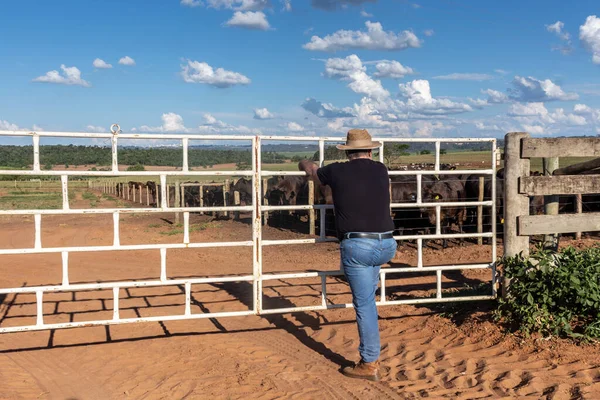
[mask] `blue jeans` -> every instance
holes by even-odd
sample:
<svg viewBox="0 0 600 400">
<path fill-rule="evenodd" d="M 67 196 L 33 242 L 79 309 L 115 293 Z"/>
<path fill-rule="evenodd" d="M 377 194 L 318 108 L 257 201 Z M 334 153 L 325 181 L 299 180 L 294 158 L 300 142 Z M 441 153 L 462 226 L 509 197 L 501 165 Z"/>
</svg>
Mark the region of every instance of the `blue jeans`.
<svg viewBox="0 0 600 400">
<path fill-rule="evenodd" d="M 360 340 L 359 351 L 361 358 L 364 362 L 372 362 L 378 360 L 380 353 L 380 340 L 378 324 L 378 315 L 375 300 L 375 293 L 378 287 L 380 266 L 390 261 L 394 256 L 398 245 L 394 239 L 375 239 L 353 238 L 342 240 L 340 245 L 341 257 L 344 273 L 351 289 Z"/>
</svg>

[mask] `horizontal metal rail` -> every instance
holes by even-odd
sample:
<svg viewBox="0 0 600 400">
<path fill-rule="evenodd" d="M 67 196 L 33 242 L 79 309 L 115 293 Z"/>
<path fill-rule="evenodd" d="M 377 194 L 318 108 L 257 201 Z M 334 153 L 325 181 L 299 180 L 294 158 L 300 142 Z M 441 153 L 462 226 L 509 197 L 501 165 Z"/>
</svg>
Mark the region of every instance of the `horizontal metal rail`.
<svg viewBox="0 0 600 400">
<path fill-rule="evenodd" d="M 172 286 L 185 285 L 186 283 L 195 284 L 221 283 L 228 282 L 234 282 L 251 281 L 254 279 L 253 275 L 244 275 L 246 276 L 223 277 L 197 278 L 174 279 L 158 280 L 136 281 L 104 282 L 106 283 L 92 283 L 61 285 L 47 286 L 29 286 L 16 288 L 0 289 L 0 294 L 21 293 L 50 292 L 73 291 L 98 290 L 117 288 L 134 288 L 164 286 Z"/>
</svg>

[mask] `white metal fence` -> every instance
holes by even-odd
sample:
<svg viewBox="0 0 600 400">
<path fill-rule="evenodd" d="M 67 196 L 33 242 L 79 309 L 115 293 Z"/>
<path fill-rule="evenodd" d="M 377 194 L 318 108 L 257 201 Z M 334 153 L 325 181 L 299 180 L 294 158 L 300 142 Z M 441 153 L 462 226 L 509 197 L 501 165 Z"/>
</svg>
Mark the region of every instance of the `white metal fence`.
<svg viewBox="0 0 600 400">
<path fill-rule="evenodd" d="M 345 141 L 340 137 L 238 136 L 159 134 L 121 134 L 117 126 L 112 126 L 113 133 L 100 134 L 91 133 L 0 131 L 0 137 L 31 137 L 33 144 L 33 168 L 29 170 L 0 170 L 0 175 L 60 176 L 62 185 L 62 209 L 0 210 L 0 215 L 33 215 L 35 224 L 35 240 L 32 248 L 0 249 L 0 263 L 4 255 L 62 253 L 62 284 L 50 286 L 29 286 L 13 288 L 0 288 L 0 294 L 16 294 L 27 293 L 36 295 L 37 317 L 35 325 L 0 328 L 0 333 L 145 322 L 271 314 L 353 307 L 351 303 L 343 304 L 328 304 L 326 277 L 343 275 L 342 271 L 329 271 L 290 273 L 263 273 L 262 250 L 264 246 L 334 242 L 338 240 L 325 237 L 325 211 L 334 207 L 330 205 L 271 206 L 262 204 L 262 177 L 281 175 L 305 175 L 300 171 L 264 171 L 261 166 L 261 150 L 264 141 L 297 142 L 319 142 L 320 166 L 324 163 L 325 143 Z M 384 143 L 395 142 L 407 143 L 426 142 L 435 144 L 435 166 L 434 170 L 408 171 L 390 171 L 390 175 L 415 175 L 417 180 L 417 202 L 392 204 L 393 208 L 431 207 L 436 209 L 436 230 L 434 234 L 426 235 L 396 236 L 396 240 L 417 240 L 418 260 L 416 267 L 402 268 L 381 268 L 381 288 L 379 305 L 449 302 L 492 299 L 496 297 L 496 223 L 491 223 L 491 232 L 477 233 L 441 234 L 440 208 L 458 206 L 491 206 L 492 221 L 496 221 L 496 139 L 464 138 L 440 139 L 374 138 Z M 155 208 L 70 209 L 69 204 L 69 177 L 156 176 L 160 175 L 161 203 Z M 155 250 L 160 252 L 160 269 L 155 280 L 124 281 L 77 284 L 69 281 L 69 253 L 81 252 L 123 251 L 130 250 Z M 253 182 L 252 205 L 216 207 L 170 207 L 166 200 L 167 176 L 250 176 Z M 233 247 L 252 247 L 252 274 L 238 276 L 172 279 L 167 278 L 167 252 L 171 249 Z M 41 170 L 40 165 L 40 137 L 106 139 L 112 142 L 112 162 L 110 171 Z M 42 215 L 66 215 L 71 214 L 112 214 L 114 229 L 112 246 L 44 247 L 41 238 Z M 113 318 L 104 320 L 60 323 L 45 323 L 43 309 L 44 295 L 51 292 L 113 289 Z M 119 225 L 120 214 L 135 213 L 159 213 L 176 212 L 183 213 L 184 240 L 180 244 L 155 244 L 121 245 Z M 118 140 L 181 140 L 183 162 L 181 171 L 118 171 Z M 169 286 L 180 285 L 185 286 L 185 310 L 183 314 L 132 318 L 121 318 L 119 312 L 119 294 L 127 288 Z M 492 195 L 489 201 L 423 203 L 421 193 L 422 175 L 455 175 L 467 173 L 490 175 L 492 183 Z M 247 241 L 221 242 L 190 242 L 189 212 L 230 211 L 252 212 L 252 239 Z M 252 143 L 252 170 L 238 171 L 190 170 L 188 163 L 188 150 L 190 142 L 208 140 L 246 141 Z M 221 282 L 252 282 L 253 288 L 252 310 L 210 313 L 191 313 L 191 285 Z M 479 264 L 423 266 L 423 240 L 486 237 L 492 239 L 492 254 L 489 262 Z M 320 211 L 320 234 L 318 238 L 290 240 L 262 240 L 262 213 L 266 211 L 289 210 L 307 210 L 313 208 Z M 264 281 L 313 277 L 321 279 L 321 304 L 301 307 L 266 309 L 262 305 Z M 491 145 L 491 168 L 474 170 L 440 170 L 440 144 L 451 142 L 483 142 Z M 386 275 L 393 273 L 409 273 L 414 272 L 436 272 L 436 298 L 392 300 L 386 299 Z M 491 275 L 491 292 L 486 295 L 451 297 L 442 297 L 442 271 L 489 268 Z M 378 154 L 383 162 L 383 146 Z"/>
</svg>

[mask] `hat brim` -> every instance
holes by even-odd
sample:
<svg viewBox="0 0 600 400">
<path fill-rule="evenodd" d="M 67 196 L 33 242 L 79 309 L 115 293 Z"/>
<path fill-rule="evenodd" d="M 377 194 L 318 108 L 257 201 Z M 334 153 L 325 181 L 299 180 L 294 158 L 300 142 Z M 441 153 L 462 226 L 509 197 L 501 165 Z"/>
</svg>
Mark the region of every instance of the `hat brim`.
<svg viewBox="0 0 600 400">
<path fill-rule="evenodd" d="M 336 145 L 336 148 L 340 150 L 372 150 L 381 147 L 381 142 L 372 141 L 370 146 L 360 146 L 340 145 Z"/>
</svg>

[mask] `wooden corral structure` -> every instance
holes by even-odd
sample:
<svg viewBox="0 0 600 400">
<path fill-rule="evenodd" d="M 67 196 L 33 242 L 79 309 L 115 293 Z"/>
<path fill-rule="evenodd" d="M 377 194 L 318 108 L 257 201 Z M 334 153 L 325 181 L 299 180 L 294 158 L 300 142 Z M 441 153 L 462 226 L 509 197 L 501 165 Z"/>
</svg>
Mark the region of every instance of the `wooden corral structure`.
<svg viewBox="0 0 600 400">
<path fill-rule="evenodd" d="M 529 237 L 535 235 L 546 235 L 546 244 L 549 237 L 564 233 L 576 233 L 577 237 L 581 237 L 581 232 L 600 232 L 600 212 L 592 212 L 582 213 L 582 195 L 595 194 L 600 193 L 600 177 L 593 174 L 600 174 L 600 158 L 558 169 L 560 157 L 600 157 L 600 138 L 559 138 L 547 139 L 531 138 L 528 133 L 514 132 L 506 135 L 505 146 L 505 211 L 504 253 L 508 257 L 520 254 L 525 256 L 529 255 Z M 545 196 L 546 215 L 529 215 L 529 196 Z M 559 195 L 575 196 L 575 214 L 558 214 L 558 199 Z M 529 176 L 531 158 L 544 158 L 545 176 Z M 504 296 L 510 282 L 504 281 Z"/>
</svg>

